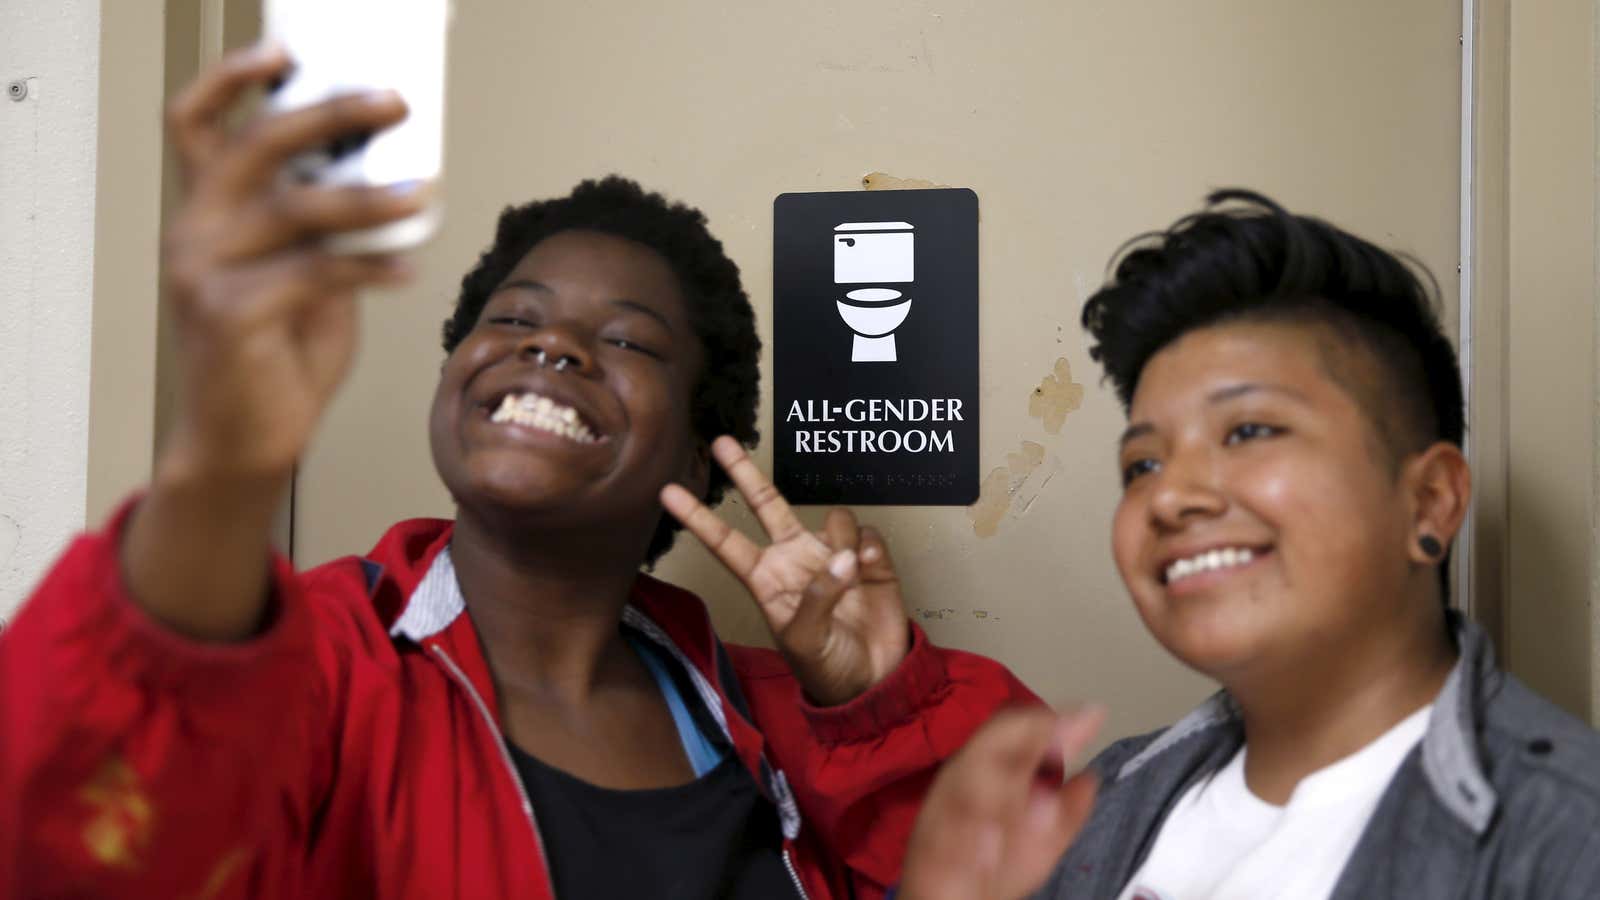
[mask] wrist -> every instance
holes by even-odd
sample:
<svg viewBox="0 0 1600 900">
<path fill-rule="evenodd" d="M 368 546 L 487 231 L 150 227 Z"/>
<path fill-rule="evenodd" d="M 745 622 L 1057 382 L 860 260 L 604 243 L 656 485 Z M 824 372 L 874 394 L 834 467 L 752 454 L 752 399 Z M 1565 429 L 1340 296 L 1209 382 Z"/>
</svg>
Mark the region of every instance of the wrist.
<svg viewBox="0 0 1600 900">
<path fill-rule="evenodd" d="M 294 476 L 294 461 L 265 463 L 214 447 L 194 435 L 193 431 L 180 425 L 175 428 L 159 452 L 152 478 L 152 491 L 179 496 L 191 495 L 213 497 L 223 506 L 264 505 L 274 509 Z"/>
</svg>

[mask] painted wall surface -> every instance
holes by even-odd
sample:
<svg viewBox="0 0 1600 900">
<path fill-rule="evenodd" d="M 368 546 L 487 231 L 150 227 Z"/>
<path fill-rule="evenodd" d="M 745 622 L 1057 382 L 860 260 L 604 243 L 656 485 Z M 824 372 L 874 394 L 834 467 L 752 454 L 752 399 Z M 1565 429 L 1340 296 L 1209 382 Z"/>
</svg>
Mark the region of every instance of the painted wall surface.
<svg viewBox="0 0 1600 900">
<path fill-rule="evenodd" d="M 1565 0 L 1550 3 L 1510 5 L 1509 284 L 1505 335 L 1509 373 L 1507 399 L 1509 589 L 1507 593 L 1505 651 L 1510 669 L 1566 709 L 1595 721 L 1600 690 L 1594 656 L 1600 636 L 1600 611 L 1595 605 L 1600 550 L 1596 530 L 1597 419 L 1596 395 L 1597 229 L 1596 131 L 1600 125 L 1599 16 L 1594 0 Z"/>
<path fill-rule="evenodd" d="M 86 522 L 95 526 L 150 477 L 156 431 L 155 410 L 163 137 L 162 125 L 163 81 L 167 61 L 162 18 L 146 3 L 111 3 L 102 5 L 100 22 L 99 151 L 96 163 L 94 297 Z"/>
<path fill-rule="evenodd" d="M 423 425 L 439 361 L 437 329 L 503 205 L 566 191 L 581 178 L 617 171 L 700 206 L 743 270 L 764 331 L 770 328 L 772 199 L 781 192 L 859 188 L 930 183 L 974 188 L 980 197 L 983 498 L 975 508 L 873 508 L 863 516 L 887 532 L 915 617 L 939 641 L 1000 657 L 1049 699 L 1093 697 L 1112 707 L 1111 735 L 1154 727 L 1188 709 L 1210 686 L 1169 660 L 1138 623 L 1110 562 L 1108 522 L 1119 491 L 1113 453 L 1122 415 L 1088 357 L 1076 316 L 1116 247 L 1132 234 L 1171 223 L 1215 187 L 1247 184 L 1421 258 L 1440 276 L 1453 329 L 1458 206 L 1459 4 L 1453 0 L 1305 4 L 1255 0 L 1206 0 L 1190 3 L 932 0 L 641 4 L 611 0 L 569 6 L 485 0 L 458 6 L 451 71 L 446 228 L 422 254 L 416 286 L 366 303 L 363 356 L 303 467 L 296 504 L 296 560 L 305 565 L 367 548 L 393 519 L 452 512 L 430 462 Z M 706 596 L 725 637 L 763 642 L 763 627 L 742 592 L 693 541 L 681 541 L 660 571 Z M 735 502 L 723 509 L 750 531 L 754 523 Z"/>
<path fill-rule="evenodd" d="M 0 94 L 0 330 L 0 617 L 9 616 L 68 538 L 84 523 L 87 476 L 89 383 L 95 224 L 99 3 L 92 0 L 54 0 L 48 3 L 0 3 L 0 86 L 21 80 L 28 92 L 20 102 Z"/>
</svg>

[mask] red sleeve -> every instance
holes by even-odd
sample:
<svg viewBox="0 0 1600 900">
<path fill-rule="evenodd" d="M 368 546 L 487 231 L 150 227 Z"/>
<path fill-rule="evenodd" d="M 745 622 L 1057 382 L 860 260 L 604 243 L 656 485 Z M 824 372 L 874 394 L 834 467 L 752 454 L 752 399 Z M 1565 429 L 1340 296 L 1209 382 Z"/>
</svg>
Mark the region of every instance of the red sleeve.
<svg viewBox="0 0 1600 900">
<path fill-rule="evenodd" d="M 939 765 L 958 750 L 978 727 L 1004 706 L 1042 702 L 1001 664 L 979 655 L 936 647 L 913 622 L 909 654 L 885 680 L 848 704 L 821 709 L 808 703 L 783 659 L 774 651 L 742 647 L 729 648 L 754 715 L 767 740 L 769 756 L 785 772 L 809 829 L 851 870 L 860 897 L 880 897 L 899 877 L 906 844 L 924 795 Z"/>
<path fill-rule="evenodd" d="M 271 561 L 272 611 L 265 633 L 245 643 L 225 644 L 190 642 L 153 621 L 132 601 L 120 570 L 117 544 L 130 510 L 124 508 L 106 530 L 81 537 L 68 548 L 0 638 L 0 897 L 85 896 L 134 898 L 290 896 L 272 889 L 292 885 L 312 821 L 318 784 L 327 784 L 330 710 L 327 653 L 318 650 L 304 585 L 282 557 Z"/>
</svg>

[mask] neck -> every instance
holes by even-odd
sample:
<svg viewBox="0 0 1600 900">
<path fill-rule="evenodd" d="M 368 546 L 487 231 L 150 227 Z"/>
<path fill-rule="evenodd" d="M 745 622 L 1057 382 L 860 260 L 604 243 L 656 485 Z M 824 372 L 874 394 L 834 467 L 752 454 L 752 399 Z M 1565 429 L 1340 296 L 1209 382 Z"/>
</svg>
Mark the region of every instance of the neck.
<svg viewBox="0 0 1600 900">
<path fill-rule="evenodd" d="M 630 654 L 618 626 L 643 559 L 649 532 L 635 542 L 615 528 L 604 534 L 591 531 L 513 528 L 490 522 L 462 507 L 452 536 L 451 553 L 464 598 L 501 695 L 509 688 L 580 704 L 598 687 L 631 671 Z"/>
<path fill-rule="evenodd" d="M 1318 659 L 1297 660 L 1294 670 L 1225 685 L 1243 713 L 1247 749 L 1245 780 L 1253 793 L 1269 803 L 1284 805 L 1302 778 L 1358 751 L 1436 698 L 1455 662 L 1456 652 L 1448 634 L 1437 600 L 1428 615 L 1417 616 L 1408 624 L 1390 629 L 1363 647 L 1332 646 Z"/>
</svg>

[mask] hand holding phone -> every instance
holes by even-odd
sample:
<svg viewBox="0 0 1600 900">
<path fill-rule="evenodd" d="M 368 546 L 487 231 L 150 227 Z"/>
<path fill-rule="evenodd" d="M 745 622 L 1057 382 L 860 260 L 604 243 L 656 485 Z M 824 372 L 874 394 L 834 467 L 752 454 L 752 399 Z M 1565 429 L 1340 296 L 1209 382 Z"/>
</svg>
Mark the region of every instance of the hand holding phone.
<svg viewBox="0 0 1600 900">
<path fill-rule="evenodd" d="M 386 186 L 421 182 L 429 203 L 418 215 L 376 228 L 333 235 L 326 240 L 327 249 L 342 253 L 390 252 L 419 244 L 435 232 L 442 213 L 443 142 L 447 36 L 451 14 L 451 0 L 267 0 L 264 9 L 264 37 L 286 49 L 294 68 L 270 91 L 265 110 L 270 115 L 308 107 L 342 94 L 392 89 L 405 101 L 409 115 L 399 126 L 376 132 L 355 132 L 339 135 L 322 146 L 293 157 L 285 169 L 285 179 L 326 186 Z"/>
<path fill-rule="evenodd" d="M 349 133 L 378 133 L 404 120 L 406 106 L 391 92 L 350 94 L 237 127 L 233 113 L 251 95 L 288 73 L 291 63 L 282 50 L 270 45 L 230 54 L 198 77 L 168 107 L 168 130 L 181 170 L 184 197 L 167 224 L 163 245 L 164 302 L 175 328 L 175 361 L 180 380 L 169 430 L 158 453 L 152 484 L 130 521 L 121 553 L 133 596 L 153 617 L 184 634 L 207 640 L 234 640 L 256 633 L 269 597 L 264 566 L 272 523 L 294 467 L 352 361 L 359 321 L 357 295 L 368 288 L 405 281 L 406 263 L 392 254 L 333 254 L 326 245 L 328 236 L 369 230 L 415 217 L 427 207 L 416 192 L 392 187 L 300 185 L 282 177 L 288 160 Z"/>
</svg>

